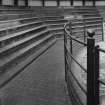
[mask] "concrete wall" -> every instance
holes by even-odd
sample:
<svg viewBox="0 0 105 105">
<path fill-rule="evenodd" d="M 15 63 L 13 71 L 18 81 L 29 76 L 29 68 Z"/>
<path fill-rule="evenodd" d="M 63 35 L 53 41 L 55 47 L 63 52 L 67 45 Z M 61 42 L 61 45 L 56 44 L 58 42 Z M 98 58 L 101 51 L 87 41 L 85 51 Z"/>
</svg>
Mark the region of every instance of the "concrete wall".
<svg viewBox="0 0 105 105">
<path fill-rule="evenodd" d="M 92 6 L 93 4 L 93 2 L 87 1 L 85 3 L 86 6 Z"/>
<path fill-rule="evenodd" d="M 29 0 L 29 6 L 42 6 L 42 0 Z M 45 6 L 57 6 L 57 4 L 56 0 L 51 0 L 47 1 L 45 0 Z M 70 0 L 68 1 L 61 1 L 59 2 L 60 6 L 71 6 Z M 3 0 L 3 5 L 13 5 L 14 0 Z M 82 6 L 82 1 L 78 1 L 74 0 L 73 4 L 75 5 L 73 6 Z M 105 1 L 103 1 L 99 0 L 101 1 L 96 1 L 96 6 L 98 6 L 105 5 Z M 94 3 L 90 1 L 86 1 L 85 4 L 87 6 L 92 6 L 93 4 Z M 25 5 L 24 0 L 19 0 L 19 5 Z"/>
<path fill-rule="evenodd" d="M 105 7 L 105 1 L 97 1 L 96 3 L 97 7 L 99 4 L 99 6 L 104 5 Z"/>
<path fill-rule="evenodd" d="M 29 0 L 29 6 L 42 6 L 42 1 L 40 0 Z"/>
<path fill-rule="evenodd" d="M 74 4 L 72 5 L 77 6 L 82 6 L 82 1 L 74 1 Z"/>
<path fill-rule="evenodd" d="M 14 1 L 15 0 L 3 0 L 3 5 L 13 5 Z"/>
<path fill-rule="evenodd" d="M 60 1 L 60 6 L 70 6 L 70 4 L 71 6 L 70 1 Z"/>
<path fill-rule="evenodd" d="M 55 1 L 45 1 L 45 6 L 57 6 L 57 2 Z"/>
<path fill-rule="evenodd" d="M 19 0 L 19 3 L 18 4 L 22 6 L 26 5 L 25 4 L 24 0 Z"/>
<path fill-rule="evenodd" d="M 14 0 L 3 0 L 3 5 L 14 5 Z M 26 5 L 25 4 L 24 0 L 19 0 L 18 4 L 24 6 L 22 5 Z"/>
<path fill-rule="evenodd" d="M 42 1 L 40 0 L 29 0 L 29 5 L 32 6 L 42 6 Z M 45 6 L 57 6 L 57 4 L 56 0 L 48 0 L 50 1 L 45 1 Z M 63 1 L 61 0 L 59 4 L 61 5 L 59 6 L 71 6 L 70 0 L 67 1 Z M 74 3 L 73 1 L 74 6 L 82 6 L 82 1 L 78 1 L 74 0 Z M 96 2 L 97 7 L 99 5 L 100 6 L 101 5 L 105 5 L 105 1 L 100 1 L 102 0 Z M 94 3 L 90 1 L 86 1 L 85 4 L 87 6 L 92 6 L 93 4 Z"/>
</svg>

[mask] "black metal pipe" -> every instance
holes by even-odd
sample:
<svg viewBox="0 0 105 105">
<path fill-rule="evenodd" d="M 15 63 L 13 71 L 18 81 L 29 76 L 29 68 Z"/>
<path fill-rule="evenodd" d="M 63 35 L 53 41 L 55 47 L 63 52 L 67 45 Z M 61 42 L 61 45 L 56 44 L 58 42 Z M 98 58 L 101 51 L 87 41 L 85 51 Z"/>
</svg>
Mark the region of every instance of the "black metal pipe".
<svg viewBox="0 0 105 105">
<path fill-rule="evenodd" d="M 14 0 L 14 6 L 18 6 L 18 0 Z"/>
<path fill-rule="evenodd" d="M 95 105 L 94 90 L 95 92 L 94 84 L 95 86 L 94 79 L 94 74 L 95 76 L 94 69 L 95 71 L 94 66 L 94 53 L 95 43 L 95 39 L 92 38 L 93 34 L 93 33 L 88 32 L 88 36 L 90 36 L 87 40 L 87 105 Z"/>
<path fill-rule="evenodd" d="M 67 22 L 64 26 L 65 34 L 66 32 L 67 36 L 69 36 L 72 40 L 77 42 L 85 46 L 87 46 L 87 44 L 79 40 L 78 40 L 72 36 L 71 35 L 67 29 L 66 30 Z"/>
<path fill-rule="evenodd" d="M 66 55 L 66 33 L 64 28 L 64 57 L 65 69 L 65 81 L 67 81 L 67 68 Z"/>
<path fill-rule="evenodd" d="M 85 19 L 83 19 L 84 29 L 84 44 L 86 41 L 86 26 Z"/>
<path fill-rule="evenodd" d="M 85 6 L 85 0 L 82 0 L 82 5 Z"/>
<path fill-rule="evenodd" d="M 42 1 L 42 5 L 44 8 L 45 4 L 45 1 L 43 0 Z"/>
<path fill-rule="evenodd" d="M 28 7 L 28 0 L 25 0 L 25 6 Z"/>
<path fill-rule="evenodd" d="M 70 0 L 71 2 L 71 6 L 73 6 L 74 2 L 73 1 L 75 0 Z"/>
<path fill-rule="evenodd" d="M 99 46 L 96 46 L 95 49 L 95 66 L 94 64 L 95 68 L 95 72 L 94 70 L 95 76 L 94 82 L 95 80 L 94 84 L 95 82 L 94 88 L 95 86 L 95 92 L 94 90 L 95 94 L 94 92 L 95 96 L 94 94 L 95 98 L 95 105 L 100 105 L 99 102 L 99 63 L 100 65 L 99 60 L 99 49 L 98 51 Z"/>
<path fill-rule="evenodd" d="M 102 17 L 102 41 L 104 41 L 104 34 L 103 29 L 104 31 L 103 27 L 103 24 L 104 22 Z"/>
<path fill-rule="evenodd" d="M 59 8 L 60 4 L 60 0 L 55 1 L 57 2 L 57 5 Z"/>
<path fill-rule="evenodd" d="M 93 6 L 95 6 L 96 0 L 93 0 Z"/>
<path fill-rule="evenodd" d="M 2 5 L 2 0 L 0 0 L 0 5 Z"/>
</svg>

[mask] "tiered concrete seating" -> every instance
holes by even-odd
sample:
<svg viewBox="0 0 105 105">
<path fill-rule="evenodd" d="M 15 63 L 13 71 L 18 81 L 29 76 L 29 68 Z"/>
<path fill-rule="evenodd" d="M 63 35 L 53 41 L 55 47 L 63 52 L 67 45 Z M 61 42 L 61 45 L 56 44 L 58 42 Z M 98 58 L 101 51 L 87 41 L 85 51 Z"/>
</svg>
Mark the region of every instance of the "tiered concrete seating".
<svg viewBox="0 0 105 105">
<path fill-rule="evenodd" d="M 49 31 L 55 35 L 57 36 L 55 37 L 60 37 L 64 35 L 64 25 L 67 21 L 68 22 L 64 17 L 70 15 L 74 15 L 74 19 L 72 19 L 71 24 L 72 35 L 81 40 L 84 41 L 84 34 L 86 38 L 87 36 L 86 30 L 87 31 L 89 29 L 93 29 L 95 32 L 95 38 L 97 41 L 101 41 L 103 40 L 103 36 L 101 35 L 103 35 L 102 18 L 97 10 L 97 8 L 95 7 L 62 7 L 58 8 L 52 7 L 46 7 L 44 8 L 40 8 L 39 7 L 38 12 L 42 13 L 39 15 L 43 18 L 42 19 L 47 26 Z M 73 42 L 73 45 L 75 48 L 79 46 L 82 47 L 84 47 L 76 44 L 78 43 Z M 37 12 L 36 13 L 37 15 Z"/>
<path fill-rule="evenodd" d="M 55 34 L 57 36 L 55 37 L 59 37 L 63 36 L 64 32 L 64 23 L 68 22 L 66 21 L 68 20 L 65 20 L 63 16 L 55 16 L 54 18 L 54 15 L 51 19 L 51 17 L 46 17 L 45 19 L 45 23 L 47 26 L 50 32 Z"/>
<path fill-rule="evenodd" d="M 58 35 L 61 36 L 65 33 L 63 33 L 64 23 L 65 23 L 68 21 L 63 18 L 67 15 L 74 15 L 76 19 L 73 19 L 72 24 L 72 31 L 73 35 L 74 35 L 79 38 L 79 37 L 83 37 L 84 33 L 87 29 L 94 29 L 95 31 L 96 37 L 97 35 L 96 39 L 99 41 L 102 40 L 102 19 L 99 13 L 95 7 L 69 7 L 71 8 L 67 7 L 61 7 L 57 8 L 53 7 L 43 7 L 45 8 L 40 7 L 40 9 L 39 7 L 37 11 L 36 7 L 34 10 L 37 14 L 39 12 L 41 17 L 42 17 L 51 33 L 53 32 L 54 34 L 58 36 Z M 78 19 L 78 15 L 80 17 L 81 15 L 82 19 Z M 87 36 L 86 34 L 85 36 Z"/>
<path fill-rule="evenodd" d="M 32 9 L 30 7 L 26 7 L 22 6 L 21 7 L 11 6 L 0 6 L 0 13 L 8 13 L 6 12 L 14 14 L 12 13 L 21 13 L 28 12 L 32 12 Z"/>
<path fill-rule="evenodd" d="M 64 30 L 63 32 L 64 27 L 64 23 L 65 23 L 68 21 L 64 19 L 63 12 L 63 8 L 61 7 L 37 7 L 39 8 L 34 7 L 32 8 L 39 17 L 41 17 L 44 22 L 47 26 L 50 32 L 56 35 L 56 37 L 61 36 L 63 36 Z"/>
<path fill-rule="evenodd" d="M 99 12 L 99 13 L 102 17 L 105 22 L 105 7 L 103 6 L 98 6 L 96 7 Z"/>
<path fill-rule="evenodd" d="M 49 33 L 49 32 L 46 26 L 41 19 L 37 17 L 34 13 L 30 12 L 32 13 L 22 14 L 21 13 L 15 14 L 19 17 L 18 18 L 8 19 L 1 21 L 0 20 L 1 25 L 0 32 L 0 72 L 3 72 L 12 68 L 14 66 L 12 65 L 17 65 L 22 62 L 31 55 L 38 51 L 38 49 L 39 49 L 45 45 L 47 46 L 46 47 L 44 50 L 49 46 L 56 41 L 51 39 L 53 39 L 53 34 Z M 14 17 L 14 14 L 10 15 Z M 22 9 L 18 9 L 21 10 L 22 13 Z M 5 16 L 4 14 L 1 15 Z M 15 11 L 14 9 L 15 13 L 17 10 Z M 40 53 L 42 52 L 41 50 Z M 49 44 L 47 45 L 45 44 Z"/>
<path fill-rule="evenodd" d="M 71 12 L 67 10 L 68 12 L 65 14 L 70 13 L 73 15 L 75 15 L 76 20 L 75 18 L 71 23 L 72 23 L 71 29 L 72 27 L 72 34 L 76 36 L 77 37 L 83 37 L 84 33 L 84 31 L 88 30 L 89 29 L 94 29 L 95 31 L 96 38 L 98 41 L 102 40 L 102 19 L 100 15 L 95 7 L 76 7 L 73 9 L 71 9 Z M 64 11 L 66 12 L 66 8 Z M 87 36 L 86 32 L 85 35 L 86 36 Z M 80 17 L 80 19 L 77 18 Z"/>
<path fill-rule="evenodd" d="M 40 94 L 37 95 L 44 94 L 42 92 L 45 92 L 46 95 L 46 99 L 48 99 L 48 97 L 50 94 L 48 95 L 45 90 L 49 90 L 47 93 L 51 92 L 52 95 L 52 93 L 49 88 L 50 85 L 47 84 L 51 83 L 51 89 L 55 90 L 52 88 L 52 86 L 54 86 L 56 92 L 57 87 L 55 87 L 55 85 L 52 85 L 52 79 L 49 81 L 50 80 L 50 76 L 52 76 L 53 79 L 52 72 L 48 70 L 50 69 L 54 71 L 52 68 L 48 68 L 46 72 L 42 70 L 45 67 L 44 69 L 49 66 L 49 64 L 51 65 L 52 62 L 48 63 L 50 61 L 50 56 L 54 57 L 51 54 L 49 55 L 49 52 L 45 53 L 45 58 L 42 57 L 42 62 L 37 65 L 38 62 L 36 61 L 36 65 L 35 66 L 30 65 L 30 67 L 26 70 L 27 65 L 31 64 L 37 57 L 40 56 L 43 52 L 45 52 L 47 48 L 47 49 L 56 42 L 56 37 L 60 37 L 64 35 L 64 25 L 66 22 L 69 22 L 67 20 L 65 20 L 65 15 L 74 15 L 76 18 L 71 21 L 71 30 L 72 30 L 72 35 L 74 35 L 76 38 L 79 38 L 83 40 L 84 32 L 86 32 L 87 29 L 95 29 L 95 34 L 97 35 L 95 37 L 99 41 L 102 40 L 102 18 L 100 16 L 95 7 L 70 7 L 70 8 L 63 8 L 63 7 L 55 8 L 55 7 L 45 7 L 25 8 L 25 10 L 24 10 L 23 6 L 22 8 L 9 7 L 9 10 L 6 10 L 7 7 L 0 7 L 1 8 L 4 10 L 0 12 L 2 14 L 0 15 L 0 90 L 3 86 L 13 79 L 14 77 L 17 76 L 21 71 L 26 70 L 26 72 L 22 72 L 26 74 L 30 73 L 34 75 L 32 78 L 30 78 L 31 76 L 30 74 L 27 76 L 27 75 L 25 75 L 26 79 L 24 79 L 24 76 L 20 79 L 20 77 L 17 78 L 20 80 L 18 81 L 17 82 L 15 81 L 15 86 L 17 88 L 18 85 L 22 84 L 22 86 L 20 87 L 24 94 L 24 89 L 26 89 L 25 91 L 26 91 L 30 89 L 31 90 L 31 92 L 27 94 L 24 95 L 24 96 L 27 95 L 32 96 L 33 93 L 33 89 L 39 89 L 39 92 Z M 1 96 L 1 97 L 5 98 L 4 100 L 6 100 L 4 103 L 12 102 L 15 98 L 18 99 L 19 98 L 20 99 L 23 95 L 21 94 L 21 97 L 20 97 L 20 93 L 18 95 L 18 98 L 16 97 L 14 98 L 15 95 L 13 95 L 16 92 L 16 96 L 19 91 L 17 91 L 18 89 L 16 89 L 16 91 L 14 91 L 14 87 L 13 85 L 11 85 L 10 89 L 13 89 L 13 91 L 10 91 L 9 93 L 13 93 L 8 95 L 8 93 L 7 92 L 3 93 L 4 96 Z M 25 84 L 21 82 L 21 83 L 19 81 L 21 81 L 23 78 L 24 82 L 29 83 L 31 79 L 31 85 L 27 89 L 22 87 Z M 36 84 L 33 85 L 33 81 L 32 80 L 35 75 L 36 76 L 34 80 L 36 79 L 38 79 L 37 81 L 38 87 L 36 87 Z M 7 100 L 8 98 L 5 98 L 5 94 L 7 94 L 11 99 L 9 101 Z M 56 95 L 58 99 L 59 95 L 61 96 L 62 99 L 64 99 L 63 93 L 62 95 L 61 94 Z M 50 51 L 51 52 L 54 51 L 54 54 L 58 53 L 56 50 L 54 51 L 55 48 Z M 80 46 L 73 42 L 73 45 L 75 47 Z M 63 43 L 59 43 L 58 46 L 56 48 L 62 46 Z M 51 73 L 51 75 L 50 75 L 49 78 L 46 78 L 46 75 L 49 75 L 48 73 Z M 58 103 L 59 102 L 61 105 L 63 101 L 61 102 L 61 100 L 60 101 L 56 100 L 57 102 L 56 103 Z M 53 84 L 57 82 L 59 82 L 61 86 L 62 84 L 60 81 L 53 82 Z M 83 17 L 81 19 L 78 19 L 78 16 Z M 47 103 L 51 101 L 44 100 Z M 52 66 L 55 66 L 56 67 L 56 62 Z M 55 76 L 56 72 L 53 73 Z M 16 84 L 18 84 L 18 82 L 21 84 L 17 85 Z M 27 98 L 28 99 L 30 100 L 32 97 L 29 99 L 29 97 Z M 46 59 L 46 57 L 48 57 L 48 60 Z M 64 100 L 64 105 L 66 101 Z M 53 62 L 55 59 L 52 59 Z M 46 82 L 46 79 L 49 80 Z M 58 56 L 58 60 L 60 61 Z M 46 61 L 47 61 L 47 65 L 46 65 Z M 37 73 L 34 75 L 33 73 Z M 39 84 L 39 80 L 41 84 Z M 40 89 L 44 91 L 40 91 Z M 34 96 L 36 96 L 36 92 Z M 1 98 L 1 102 L 3 102 Z M 25 102 L 29 102 L 25 100 Z M 43 103 L 43 101 L 39 101 Z M 19 104 L 19 103 L 15 103 L 15 104 Z M 88 35 L 85 33 L 86 36 Z M 62 53 L 63 48 L 61 51 Z M 44 63 L 44 66 L 42 66 L 43 64 Z M 57 92 L 60 93 L 61 91 Z M 45 96 L 43 96 L 44 98 L 45 99 Z M 30 12 L 27 12 L 29 10 Z M 42 66 L 41 68 L 39 66 Z M 56 75 L 56 77 L 59 75 Z M 47 86 L 47 89 L 46 89 L 46 86 Z M 58 87 L 58 90 L 59 90 L 59 87 Z M 44 62 L 45 59 L 46 61 Z M 24 100 L 21 101 L 23 102 Z M 6 13 L 8 13 L 7 15 Z M 56 56 L 55 57 L 57 59 Z M 58 63 L 60 63 L 57 61 Z M 36 67 L 35 69 L 34 67 Z M 58 72 L 57 74 L 59 74 Z M 35 85 L 35 87 L 33 87 Z M 40 100 L 42 99 L 40 98 Z M 52 103 L 54 102 L 52 101 Z M 9 11 L 9 12 L 6 11 Z M 45 74 L 45 75 L 42 75 Z M 28 86 L 29 84 L 27 85 Z M 45 85 L 42 84 L 45 84 Z M 8 88 L 8 85 L 7 88 Z M 44 88 L 44 89 L 41 89 Z M 63 89 L 64 92 L 64 89 Z M 33 98 L 34 101 L 34 98 Z M 37 67 L 36 66 L 37 65 Z"/>
<path fill-rule="evenodd" d="M 27 65 L 34 59 L 43 52 L 56 41 L 56 37 L 60 37 L 64 35 L 64 24 L 69 21 L 64 19 L 65 15 L 80 15 L 84 18 L 80 19 L 75 19 L 72 22 L 72 27 L 71 25 L 73 35 L 75 35 L 77 39 L 82 37 L 83 40 L 84 30 L 91 29 L 95 29 L 96 35 L 97 40 L 102 40 L 102 19 L 95 8 L 94 7 L 90 8 L 86 7 L 82 7 L 78 9 L 78 7 L 69 8 L 65 8 L 61 7 L 62 8 L 49 7 L 25 8 L 25 10 L 23 10 L 24 8 L 9 7 L 10 13 L 9 11 L 7 15 L 3 13 L 7 13 L 6 7 L 2 7 L 3 11 L 0 16 L 0 72 L 2 72 L 2 73 L 6 71 L 8 72 L 12 70 L 12 72 L 4 78 L 0 84 L 0 85 L 6 81 L 12 76 L 21 70 Z M 28 8 L 30 12 L 26 12 Z M 18 8 L 18 13 L 17 11 Z"/>
</svg>

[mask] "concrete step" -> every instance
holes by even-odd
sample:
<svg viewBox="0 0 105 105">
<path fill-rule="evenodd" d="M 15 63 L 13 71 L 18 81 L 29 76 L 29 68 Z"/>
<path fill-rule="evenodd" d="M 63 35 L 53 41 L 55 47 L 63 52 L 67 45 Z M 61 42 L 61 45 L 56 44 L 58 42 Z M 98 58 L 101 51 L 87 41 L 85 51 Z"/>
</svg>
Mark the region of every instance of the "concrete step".
<svg viewBox="0 0 105 105">
<path fill-rule="evenodd" d="M 26 67 L 27 69 L 27 65 L 28 66 L 41 55 L 47 50 L 54 44 L 56 43 L 56 39 L 52 39 L 54 40 L 50 40 L 47 44 L 46 42 L 45 45 L 44 45 L 39 49 L 34 51 L 29 55 L 31 56 L 29 56 L 22 61 L 14 64 L 12 67 L 8 68 L 8 71 L 4 72 L 6 73 L 0 74 L 1 75 L 3 76 L 0 76 L 0 89 L 10 81 L 12 80 L 10 79 L 12 79 L 17 75 L 22 72 Z"/>
<path fill-rule="evenodd" d="M 26 29 L 28 30 L 23 29 L 25 30 L 21 30 L 17 32 L 15 30 L 15 33 L 6 35 L 1 37 L 0 40 L 1 44 L 1 48 L 8 44 L 16 41 L 24 38 L 28 36 L 29 36 L 29 32 L 31 36 L 32 32 L 35 34 L 36 33 L 41 31 L 42 30 L 46 29 L 46 26 L 44 25 L 40 25 L 38 26 L 34 27 L 36 26 Z"/>
<path fill-rule="evenodd" d="M 0 70 L 1 72 L 5 71 L 5 69 L 9 67 L 11 65 L 16 61 L 16 62 L 20 59 L 18 58 L 22 59 L 22 56 L 24 58 L 29 52 L 33 50 L 38 48 L 38 45 L 39 47 L 42 43 L 46 43 L 46 41 L 47 41 L 53 37 L 52 33 L 51 35 L 49 35 L 44 38 L 40 39 L 40 40 L 33 43 L 15 52 L 8 56 L 9 57 L 2 58 L 2 60 L 0 60 L 1 64 L 0 62 Z"/>
<path fill-rule="evenodd" d="M 35 39 L 34 40 L 36 39 L 37 41 L 37 37 L 41 37 L 41 35 L 44 35 L 42 34 L 47 33 L 47 30 L 42 30 L 42 31 L 37 33 L 33 33 L 29 36 L 18 39 L 17 41 L 13 39 L 14 42 L 11 43 L 4 46 L 5 47 L 0 48 L 0 57 L 2 57 L 6 55 L 13 52 L 13 51 L 17 49 L 18 49 L 18 45 L 20 49 L 20 47 L 24 46 L 22 47 L 24 47 L 26 42 L 27 44 L 29 42 L 30 44 L 31 40 Z M 13 49 L 14 49 L 14 50 L 13 50 Z M 12 52 L 11 52 L 11 51 L 12 51 Z"/>
<path fill-rule="evenodd" d="M 35 18 L 36 14 L 34 13 L 21 13 L 23 14 L 18 13 L 12 14 L 8 13 L 6 14 L 1 14 L 0 17 L 0 21 L 6 20 L 10 20 L 14 19 L 23 18 L 33 17 L 34 16 Z"/>
<path fill-rule="evenodd" d="M 36 21 L 38 22 L 33 22 L 21 24 L 13 26 L 10 26 L 5 28 L 1 28 L 0 31 L 0 36 L 1 40 L 3 36 L 4 37 L 8 36 L 13 37 L 9 34 L 14 34 L 18 32 L 21 32 L 28 29 L 35 27 L 37 27 L 43 24 L 43 22 L 41 21 Z"/>
</svg>

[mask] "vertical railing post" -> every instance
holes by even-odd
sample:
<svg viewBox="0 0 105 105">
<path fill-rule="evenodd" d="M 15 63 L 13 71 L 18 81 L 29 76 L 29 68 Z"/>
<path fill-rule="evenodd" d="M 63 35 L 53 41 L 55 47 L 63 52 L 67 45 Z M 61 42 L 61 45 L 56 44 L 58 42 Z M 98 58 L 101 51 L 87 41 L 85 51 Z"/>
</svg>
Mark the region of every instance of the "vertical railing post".
<svg viewBox="0 0 105 105">
<path fill-rule="evenodd" d="M 57 5 L 59 8 L 60 4 L 60 0 L 57 0 Z"/>
<path fill-rule="evenodd" d="M 82 5 L 85 6 L 85 0 L 82 0 Z"/>
<path fill-rule="evenodd" d="M 70 0 L 71 2 L 71 6 L 73 6 L 74 2 L 74 0 Z"/>
<path fill-rule="evenodd" d="M 25 6 L 28 7 L 28 0 L 25 0 Z"/>
<path fill-rule="evenodd" d="M 95 96 L 94 94 L 95 98 L 95 105 L 99 105 L 99 49 L 98 51 L 99 46 L 96 46 L 95 49 Z"/>
<path fill-rule="evenodd" d="M 45 0 L 42 0 L 42 5 L 44 8 L 45 4 Z"/>
<path fill-rule="evenodd" d="M 87 35 L 88 33 L 89 38 L 87 38 L 87 105 L 95 105 L 95 101 L 94 94 L 95 89 L 94 76 L 95 72 L 94 74 L 95 71 L 94 66 L 94 53 L 95 43 L 95 39 L 93 38 L 94 34 L 95 33 L 91 31 L 93 30 L 88 30 Z"/>
<path fill-rule="evenodd" d="M 70 53 L 72 54 L 73 53 L 72 44 L 72 38 L 70 37 L 69 36 L 70 40 Z M 70 20 L 69 23 L 69 31 L 72 37 L 72 26 L 70 25 L 72 25 Z"/>
<path fill-rule="evenodd" d="M 0 5 L 2 5 L 3 0 L 0 0 Z"/>
<path fill-rule="evenodd" d="M 65 79 L 67 82 L 67 61 L 66 57 L 67 55 L 66 46 L 67 42 L 66 37 L 65 27 L 64 29 L 64 56 L 65 62 L 64 60 L 65 64 Z"/>
<path fill-rule="evenodd" d="M 86 28 L 85 19 L 83 19 L 84 31 L 84 42 L 86 42 Z"/>
<path fill-rule="evenodd" d="M 102 41 L 104 41 L 104 31 L 103 26 L 104 28 L 103 23 L 104 25 L 103 21 L 104 22 L 102 17 Z"/>
<path fill-rule="evenodd" d="M 18 0 L 14 0 L 14 6 L 18 6 L 18 2 L 20 2 Z"/>
<path fill-rule="evenodd" d="M 70 51 L 71 55 L 73 52 L 72 43 L 72 39 L 70 37 Z"/>
<path fill-rule="evenodd" d="M 93 6 L 97 5 L 96 4 L 96 0 L 93 0 Z"/>
</svg>

